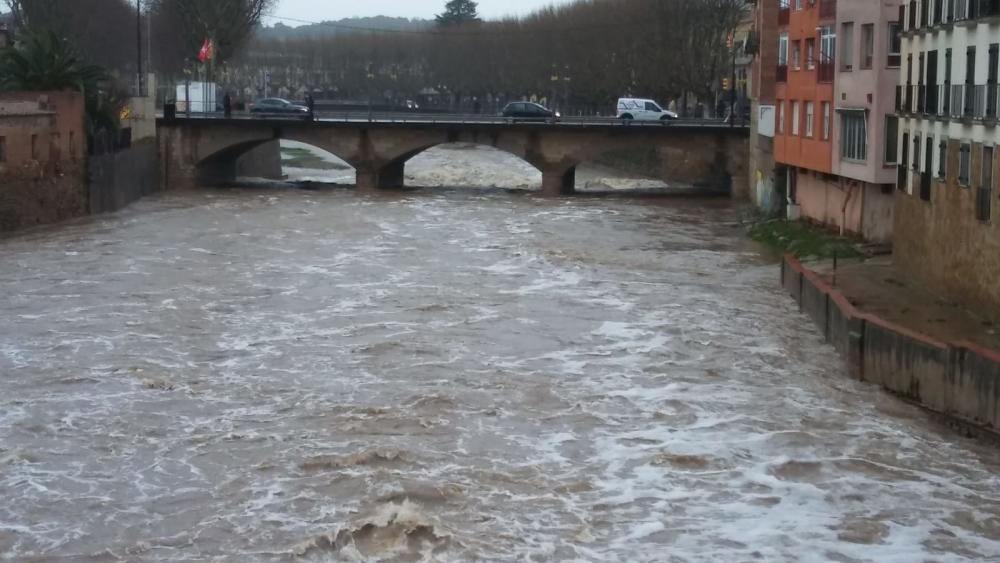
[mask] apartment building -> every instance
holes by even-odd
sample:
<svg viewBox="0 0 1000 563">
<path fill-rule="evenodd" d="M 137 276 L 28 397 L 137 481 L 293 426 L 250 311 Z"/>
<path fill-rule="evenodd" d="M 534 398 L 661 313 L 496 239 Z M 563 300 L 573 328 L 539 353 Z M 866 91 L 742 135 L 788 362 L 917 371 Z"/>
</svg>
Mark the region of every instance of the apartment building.
<svg viewBox="0 0 1000 563">
<path fill-rule="evenodd" d="M 749 165 L 751 197 L 756 206 L 769 215 L 778 213 L 784 207 L 783 184 L 778 183 L 775 174 L 774 145 L 775 123 L 775 89 L 778 53 L 778 36 L 777 32 L 779 0 L 757 0 L 753 3 L 751 15 L 752 30 L 748 37 L 746 53 L 754 57 L 751 63 L 748 93 L 751 105 L 751 132 L 749 141 L 750 157 Z"/>
<path fill-rule="evenodd" d="M 833 173 L 836 178 L 826 183 L 821 197 L 801 197 L 802 214 L 824 223 L 861 236 L 868 241 L 884 242 L 892 239 L 894 202 L 893 196 L 897 161 L 894 141 L 898 135 L 898 120 L 895 114 L 894 93 L 901 69 L 899 8 L 904 0 L 840 1 L 836 11 L 837 49 L 833 127 Z"/>
<path fill-rule="evenodd" d="M 775 122 L 774 155 L 777 168 L 776 181 L 784 182 L 790 219 L 799 219 L 803 202 L 822 197 L 829 182 L 833 181 L 833 114 L 836 47 L 836 0 L 779 0 L 777 28 L 778 50 L 775 77 Z M 822 217 L 813 217 L 806 215 L 807 219 L 822 221 Z M 817 206 L 806 205 L 807 212 Z"/>
<path fill-rule="evenodd" d="M 1000 307 L 1000 227 L 995 215 L 1000 158 L 998 154 L 1000 101 L 1000 0 L 912 0 L 899 9 L 899 19 L 904 22 L 901 49 L 903 72 L 894 97 L 899 117 L 897 147 L 898 159 L 895 219 L 895 259 L 899 268 L 921 281 L 958 299 L 988 307 L 996 312 Z"/>
</svg>

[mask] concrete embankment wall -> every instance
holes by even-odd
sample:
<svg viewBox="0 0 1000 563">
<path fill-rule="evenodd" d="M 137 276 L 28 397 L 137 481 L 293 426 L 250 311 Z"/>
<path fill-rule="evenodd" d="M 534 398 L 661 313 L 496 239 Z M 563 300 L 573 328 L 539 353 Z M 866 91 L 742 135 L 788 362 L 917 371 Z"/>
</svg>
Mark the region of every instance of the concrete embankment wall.
<svg viewBox="0 0 1000 563">
<path fill-rule="evenodd" d="M 160 190 L 158 158 L 158 148 L 155 141 L 143 141 L 127 149 L 113 153 L 91 157 L 88 162 L 89 181 L 88 185 L 89 199 L 89 213 L 94 214 L 116 211 L 139 199 Z"/>
<path fill-rule="evenodd" d="M 958 421 L 967 430 L 985 430 L 995 433 L 1000 432 L 1000 354 L 966 342 L 946 343 L 909 330 L 857 309 L 838 291 L 792 257 L 786 257 L 781 267 L 782 285 L 795 299 L 801 310 L 816 322 L 826 338 L 846 359 L 852 376 L 877 384 L 898 395 Z"/>
</svg>

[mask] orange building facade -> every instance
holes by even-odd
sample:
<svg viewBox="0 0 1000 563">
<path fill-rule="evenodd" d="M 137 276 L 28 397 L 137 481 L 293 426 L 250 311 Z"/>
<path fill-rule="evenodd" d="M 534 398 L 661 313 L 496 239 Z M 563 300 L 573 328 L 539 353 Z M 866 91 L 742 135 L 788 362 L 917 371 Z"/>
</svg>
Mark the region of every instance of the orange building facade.
<svg viewBox="0 0 1000 563">
<path fill-rule="evenodd" d="M 779 0 L 778 29 L 778 64 L 775 93 L 775 128 L 774 151 L 776 165 L 787 167 L 788 193 L 793 196 L 797 184 L 806 170 L 829 174 L 833 172 L 833 153 L 834 88 L 836 49 L 836 0 Z"/>
</svg>

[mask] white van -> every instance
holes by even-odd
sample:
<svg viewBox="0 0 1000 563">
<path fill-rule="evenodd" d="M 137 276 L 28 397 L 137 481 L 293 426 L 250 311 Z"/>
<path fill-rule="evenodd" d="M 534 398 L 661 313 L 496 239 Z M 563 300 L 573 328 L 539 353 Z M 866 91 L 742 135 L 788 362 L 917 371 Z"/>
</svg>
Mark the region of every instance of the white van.
<svg viewBox="0 0 1000 563">
<path fill-rule="evenodd" d="M 664 109 L 656 102 L 650 99 L 628 98 L 620 98 L 617 104 L 617 117 L 625 121 L 656 121 L 665 123 L 668 121 L 678 119 L 678 114 Z"/>
</svg>

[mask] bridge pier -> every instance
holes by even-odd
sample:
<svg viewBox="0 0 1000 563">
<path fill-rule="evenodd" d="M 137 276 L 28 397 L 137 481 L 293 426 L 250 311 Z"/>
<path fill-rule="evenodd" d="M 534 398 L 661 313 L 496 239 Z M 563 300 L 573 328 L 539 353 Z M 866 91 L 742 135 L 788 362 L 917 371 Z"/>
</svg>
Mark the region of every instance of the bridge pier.
<svg viewBox="0 0 1000 563">
<path fill-rule="evenodd" d="M 542 169 L 542 184 L 541 195 L 554 197 L 573 194 L 575 191 L 576 167 L 575 165 L 567 169 L 550 170 Z"/>
<path fill-rule="evenodd" d="M 356 185 L 359 190 L 370 190 L 400 188 L 404 186 L 405 180 L 405 162 L 392 162 L 380 168 L 370 167 L 358 167 L 356 174 Z"/>
</svg>

